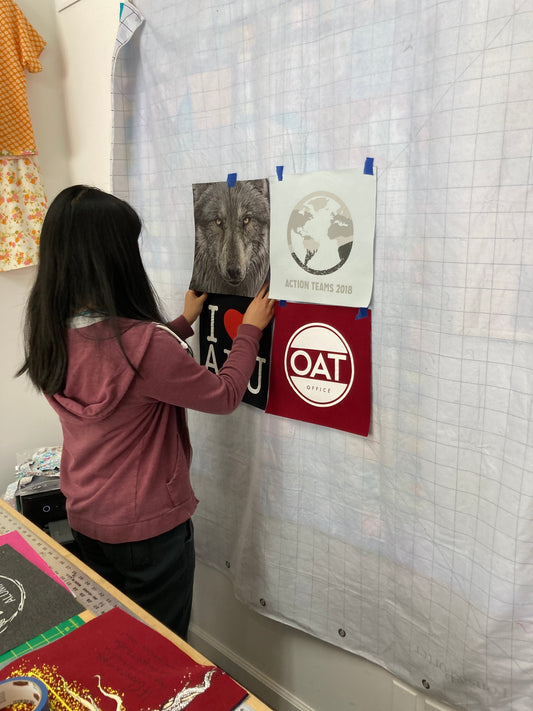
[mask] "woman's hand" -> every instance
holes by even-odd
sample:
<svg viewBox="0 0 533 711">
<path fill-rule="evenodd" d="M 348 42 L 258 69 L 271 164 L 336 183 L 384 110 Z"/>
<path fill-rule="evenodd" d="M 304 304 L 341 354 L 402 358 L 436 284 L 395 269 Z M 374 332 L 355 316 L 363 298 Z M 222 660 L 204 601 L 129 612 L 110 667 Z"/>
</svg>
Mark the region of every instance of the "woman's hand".
<svg viewBox="0 0 533 711">
<path fill-rule="evenodd" d="M 199 294 L 193 290 L 186 291 L 183 315 L 191 327 L 202 311 L 204 303 L 208 295 L 206 292 Z"/>
<path fill-rule="evenodd" d="M 275 300 L 268 297 L 268 284 L 265 284 L 257 295 L 249 305 L 244 315 L 242 323 L 254 325 L 263 330 L 270 322 L 274 314 L 274 310 Z"/>
</svg>

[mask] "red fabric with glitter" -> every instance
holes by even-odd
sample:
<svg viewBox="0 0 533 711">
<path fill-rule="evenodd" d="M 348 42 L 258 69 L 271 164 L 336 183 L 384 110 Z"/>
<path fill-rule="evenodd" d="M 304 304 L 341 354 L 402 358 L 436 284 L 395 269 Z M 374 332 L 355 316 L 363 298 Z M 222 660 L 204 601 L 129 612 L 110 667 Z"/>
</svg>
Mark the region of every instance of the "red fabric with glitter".
<svg viewBox="0 0 533 711">
<path fill-rule="evenodd" d="M 172 711 L 185 708 L 189 711 L 230 711 L 240 704 L 248 693 L 216 666 L 201 666 L 164 637 L 117 607 L 58 640 L 13 662 L 2 670 L 3 677 L 28 676 L 39 678 L 49 688 L 49 702 L 51 711 L 88 711 L 158 711 L 164 706 Z"/>
<path fill-rule="evenodd" d="M 369 431 L 371 404 L 371 310 L 331 306 L 281 302 L 276 304 L 270 375 L 270 385 L 266 412 L 366 436 Z"/>
</svg>

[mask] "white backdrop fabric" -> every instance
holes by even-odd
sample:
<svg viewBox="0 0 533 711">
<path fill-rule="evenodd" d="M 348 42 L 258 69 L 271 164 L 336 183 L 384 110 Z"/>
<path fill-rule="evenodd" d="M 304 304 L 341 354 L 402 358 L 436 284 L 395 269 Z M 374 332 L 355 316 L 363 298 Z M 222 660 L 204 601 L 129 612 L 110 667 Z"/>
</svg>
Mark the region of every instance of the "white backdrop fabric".
<svg viewBox="0 0 533 711">
<path fill-rule="evenodd" d="M 529 0 L 240 0 L 184 2 L 137 0 L 136 7 L 124 4 L 113 74 L 114 113 L 113 190 L 136 206 L 144 220 L 143 257 L 170 316 L 179 312 L 192 270 L 194 246 L 192 183 L 224 180 L 231 171 L 243 180 L 272 176 L 278 164 L 288 173 L 357 168 L 373 156 L 378 177 L 373 310 L 373 416 L 369 438 L 271 416 L 244 404 L 228 418 L 189 413 L 194 452 L 192 477 L 200 503 L 195 519 L 199 557 L 230 576 L 237 597 L 260 612 L 381 664 L 400 678 L 450 704 L 473 711 L 530 711 L 533 694 L 533 475 L 532 456 L 533 328 L 533 239 L 531 179 L 533 120 L 533 3 Z"/>
</svg>

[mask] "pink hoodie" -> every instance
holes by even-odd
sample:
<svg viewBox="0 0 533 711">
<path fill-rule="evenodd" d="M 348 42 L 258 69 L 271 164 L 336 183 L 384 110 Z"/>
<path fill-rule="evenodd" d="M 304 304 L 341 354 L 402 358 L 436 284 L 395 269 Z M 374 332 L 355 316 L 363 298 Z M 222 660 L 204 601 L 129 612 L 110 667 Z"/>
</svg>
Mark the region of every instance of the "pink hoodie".
<svg viewBox="0 0 533 711">
<path fill-rule="evenodd" d="M 61 488 L 67 499 L 67 515 L 72 528 L 87 536 L 108 543 L 142 540 L 164 533 L 186 520 L 193 514 L 198 503 L 190 484 L 189 469 L 192 452 L 186 420 L 185 407 L 216 414 L 229 414 L 239 405 L 253 371 L 262 333 L 257 327 L 241 323 L 229 356 L 217 375 L 199 365 L 187 351 L 181 338 L 191 337 L 193 331 L 182 315 L 166 328 L 156 324 L 123 319 L 120 324 L 124 348 L 138 375 L 130 367 L 111 332 L 107 321 L 82 317 L 68 331 L 68 372 L 64 391 L 47 399 L 60 417 L 64 437 L 61 467 Z"/>
</svg>

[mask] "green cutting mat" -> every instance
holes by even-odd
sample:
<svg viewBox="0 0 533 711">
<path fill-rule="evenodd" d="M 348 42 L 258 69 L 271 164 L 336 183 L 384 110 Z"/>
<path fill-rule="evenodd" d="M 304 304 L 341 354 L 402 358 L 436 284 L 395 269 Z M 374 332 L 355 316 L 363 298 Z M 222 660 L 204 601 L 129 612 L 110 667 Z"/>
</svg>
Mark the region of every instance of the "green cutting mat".
<svg viewBox="0 0 533 711">
<path fill-rule="evenodd" d="M 58 639 L 84 624 L 84 620 L 79 616 L 75 616 L 28 641 L 0 655 L 0 665 L 6 662 L 11 661 L 23 655 Z"/>
</svg>

